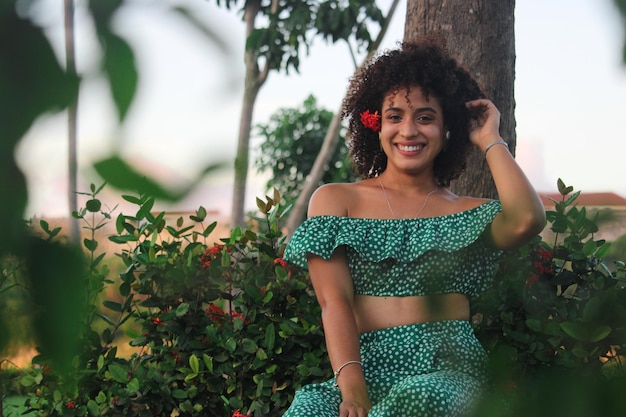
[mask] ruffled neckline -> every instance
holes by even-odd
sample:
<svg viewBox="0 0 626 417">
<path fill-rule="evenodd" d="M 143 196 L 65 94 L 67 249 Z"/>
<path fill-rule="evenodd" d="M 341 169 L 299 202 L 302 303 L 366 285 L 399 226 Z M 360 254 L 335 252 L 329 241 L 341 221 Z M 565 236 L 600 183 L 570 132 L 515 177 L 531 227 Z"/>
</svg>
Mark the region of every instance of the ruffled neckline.
<svg viewBox="0 0 626 417">
<path fill-rule="evenodd" d="M 310 253 L 328 260 L 337 247 L 344 245 L 353 249 L 365 261 L 378 262 L 388 259 L 394 259 L 400 262 L 413 262 L 427 251 L 434 250 L 452 252 L 467 247 L 478 240 L 486 228 L 501 210 L 500 201 L 493 200 L 467 210 L 442 216 L 398 219 L 385 219 L 363 218 L 323 215 L 310 217 L 295 231 L 285 251 L 285 259 L 298 266 L 306 268 L 306 256 Z"/>
<path fill-rule="evenodd" d="M 497 207 L 498 211 L 501 211 L 501 204 L 499 200 L 491 200 L 469 209 L 445 215 L 425 217 L 406 218 L 394 219 L 385 219 L 362 217 L 353 217 L 329 215 L 321 215 L 313 216 L 305 220 L 303 224 L 311 220 L 318 218 L 333 218 L 351 220 L 358 220 L 378 222 L 386 222 L 388 221 L 393 222 L 416 221 L 426 221 L 430 220 L 453 218 L 457 216 L 472 214 L 471 212 L 483 210 L 489 207 L 493 206 Z"/>
</svg>

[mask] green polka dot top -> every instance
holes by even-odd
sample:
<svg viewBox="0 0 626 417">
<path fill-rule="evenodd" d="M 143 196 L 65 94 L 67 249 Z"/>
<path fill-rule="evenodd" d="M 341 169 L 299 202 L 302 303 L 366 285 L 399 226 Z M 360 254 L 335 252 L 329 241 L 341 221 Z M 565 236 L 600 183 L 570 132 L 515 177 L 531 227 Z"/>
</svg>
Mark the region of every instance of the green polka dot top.
<svg viewBox="0 0 626 417">
<path fill-rule="evenodd" d="M 465 211 L 445 216 L 407 219 L 378 219 L 329 216 L 317 216 L 307 219 L 294 233 L 285 251 L 284 258 L 296 266 L 307 268 L 307 255 L 313 254 L 328 260 L 337 247 L 345 246 L 355 294 L 378 296 L 413 296 L 452 293 L 461 293 L 471 297 L 476 296 L 490 286 L 502 251 L 488 246 L 481 237 L 482 233 L 502 209 L 500 202 L 495 200 Z"/>
</svg>

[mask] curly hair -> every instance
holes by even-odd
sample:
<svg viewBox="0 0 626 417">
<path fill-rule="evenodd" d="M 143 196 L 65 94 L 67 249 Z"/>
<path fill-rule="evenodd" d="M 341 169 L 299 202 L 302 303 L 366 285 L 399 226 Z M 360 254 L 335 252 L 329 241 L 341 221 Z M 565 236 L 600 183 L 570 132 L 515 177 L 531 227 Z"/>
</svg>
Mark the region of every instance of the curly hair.
<svg viewBox="0 0 626 417">
<path fill-rule="evenodd" d="M 380 148 L 378 134 L 372 130 L 364 126 L 360 119 L 360 114 L 367 110 L 381 113 L 385 95 L 397 93 L 401 89 L 419 86 L 426 97 L 433 96 L 438 100 L 442 108 L 445 124 L 450 133 L 447 149 L 436 157 L 434 164 L 435 179 L 440 186 L 446 187 L 465 170 L 468 155 L 472 147 L 469 137 L 469 129 L 472 117 L 477 117 L 467 110 L 465 103 L 472 100 L 485 97 L 478 84 L 469 73 L 450 56 L 443 40 L 434 36 L 425 36 L 417 41 L 401 43 L 397 49 L 384 51 L 359 68 L 351 80 L 343 103 L 342 118 L 348 120 L 348 145 L 358 174 L 363 178 L 375 177 L 385 170 L 388 158 Z"/>
</svg>

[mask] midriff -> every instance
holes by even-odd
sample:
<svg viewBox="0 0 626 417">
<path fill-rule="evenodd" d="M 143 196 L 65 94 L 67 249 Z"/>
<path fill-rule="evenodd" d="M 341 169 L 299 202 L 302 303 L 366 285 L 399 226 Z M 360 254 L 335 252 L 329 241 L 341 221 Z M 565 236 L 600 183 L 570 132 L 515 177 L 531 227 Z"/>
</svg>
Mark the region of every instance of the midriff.
<svg viewBox="0 0 626 417">
<path fill-rule="evenodd" d="M 470 312 L 469 300 L 465 295 L 457 293 L 423 296 L 378 296 L 354 295 L 353 307 L 359 333 L 382 329 L 397 326 L 414 324 L 432 321 L 451 320 L 468 320 Z"/>
</svg>

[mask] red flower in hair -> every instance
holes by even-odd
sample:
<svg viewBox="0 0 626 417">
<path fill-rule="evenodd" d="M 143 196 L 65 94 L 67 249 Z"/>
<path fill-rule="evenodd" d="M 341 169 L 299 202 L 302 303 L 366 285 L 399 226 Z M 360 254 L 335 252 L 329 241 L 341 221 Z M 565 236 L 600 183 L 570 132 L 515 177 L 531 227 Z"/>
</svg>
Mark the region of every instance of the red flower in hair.
<svg viewBox="0 0 626 417">
<path fill-rule="evenodd" d="M 371 114 L 369 110 L 366 110 L 360 114 L 360 119 L 364 126 L 376 132 L 379 132 L 381 128 L 381 123 L 380 121 L 381 117 L 378 113 L 378 110 Z"/>
</svg>

